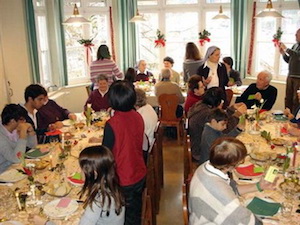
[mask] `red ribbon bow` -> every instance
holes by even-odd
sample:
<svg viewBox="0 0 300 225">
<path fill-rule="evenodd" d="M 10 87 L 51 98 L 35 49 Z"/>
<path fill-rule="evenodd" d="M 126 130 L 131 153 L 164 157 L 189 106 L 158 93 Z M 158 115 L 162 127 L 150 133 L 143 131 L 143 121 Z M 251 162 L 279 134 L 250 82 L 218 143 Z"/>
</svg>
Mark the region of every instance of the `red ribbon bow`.
<svg viewBox="0 0 300 225">
<path fill-rule="evenodd" d="M 272 42 L 273 42 L 275 47 L 277 47 L 278 45 L 278 48 L 280 44 L 279 43 L 280 40 L 278 39 L 273 39 Z"/>
<path fill-rule="evenodd" d="M 163 39 L 157 39 L 159 40 L 155 40 L 155 47 L 165 47 L 165 40 Z"/>
</svg>

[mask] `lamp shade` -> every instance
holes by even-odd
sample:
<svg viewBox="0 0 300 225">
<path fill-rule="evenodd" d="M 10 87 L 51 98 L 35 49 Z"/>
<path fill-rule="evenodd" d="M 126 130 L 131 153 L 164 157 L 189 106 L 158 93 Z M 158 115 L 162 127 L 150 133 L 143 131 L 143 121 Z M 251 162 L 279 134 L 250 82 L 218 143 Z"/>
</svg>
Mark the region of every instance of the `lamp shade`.
<svg viewBox="0 0 300 225">
<path fill-rule="evenodd" d="M 75 4 L 73 12 L 73 15 L 66 20 L 61 24 L 66 25 L 82 24 L 86 24 L 91 22 L 90 21 L 80 15 L 79 12 L 77 5 Z"/>
<path fill-rule="evenodd" d="M 221 7 L 220 5 L 219 13 L 211 19 L 230 19 L 228 16 L 223 13 L 222 5 Z"/>
<path fill-rule="evenodd" d="M 272 18 L 285 18 L 282 15 L 273 8 L 272 1 L 270 0 L 268 0 L 266 8 L 255 16 L 255 18 L 274 17 Z"/>
<path fill-rule="evenodd" d="M 146 21 L 146 20 L 143 15 L 139 14 L 139 12 L 137 9 L 136 15 L 129 20 L 129 22 L 134 22 L 134 23 L 138 22 L 142 22 Z"/>
</svg>

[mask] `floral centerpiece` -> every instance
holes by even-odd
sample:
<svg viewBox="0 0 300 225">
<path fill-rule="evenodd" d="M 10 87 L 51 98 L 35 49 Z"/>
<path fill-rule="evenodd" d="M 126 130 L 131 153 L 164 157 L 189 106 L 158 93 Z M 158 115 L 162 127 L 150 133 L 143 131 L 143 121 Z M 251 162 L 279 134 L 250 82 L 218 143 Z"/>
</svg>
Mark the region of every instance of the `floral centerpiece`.
<svg viewBox="0 0 300 225">
<path fill-rule="evenodd" d="M 27 175 L 28 181 L 29 179 L 30 184 L 33 184 L 34 182 L 33 172 L 35 165 L 33 164 L 26 164 L 25 161 L 25 154 L 23 152 L 19 152 L 18 151 L 17 156 L 21 163 L 23 168 L 23 170 L 19 169 L 17 170 L 21 173 Z"/>
<path fill-rule="evenodd" d="M 208 37 L 212 34 L 211 33 L 204 29 L 202 32 L 199 32 L 199 40 L 200 46 L 204 46 L 205 42 L 210 42 L 211 39 Z"/>
<path fill-rule="evenodd" d="M 255 103 L 252 107 L 251 105 L 252 112 L 248 114 L 248 118 L 251 123 L 250 124 L 250 133 L 258 133 L 260 129 L 259 123 L 260 121 L 260 113 L 264 112 L 265 110 L 262 109 L 262 108 L 265 103 L 264 99 L 259 100 L 260 106 L 257 106 Z"/>
<path fill-rule="evenodd" d="M 158 28 L 156 33 L 157 35 L 157 39 L 155 41 L 155 47 L 165 47 L 165 41 L 166 43 L 165 35 L 161 33 L 161 32 Z"/>
<path fill-rule="evenodd" d="M 273 38 L 272 42 L 273 42 L 275 47 L 277 47 L 278 46 L 279 48 L 279 42 L 280 42 L 282 34 L 283 34 L 283 30 L 282 32 L 281 27 L 279 27 L 276 33 L 276 34 L 273 35 Z"/>
<path fill-rule="evenodd" d="M 92 111 L 91 104 L 87 104 L 87 105 L 86 109 L 84 113 L 86 118 L 86 125 L 89 127 L 91 125 L 92 119 Z"/>
</svg>

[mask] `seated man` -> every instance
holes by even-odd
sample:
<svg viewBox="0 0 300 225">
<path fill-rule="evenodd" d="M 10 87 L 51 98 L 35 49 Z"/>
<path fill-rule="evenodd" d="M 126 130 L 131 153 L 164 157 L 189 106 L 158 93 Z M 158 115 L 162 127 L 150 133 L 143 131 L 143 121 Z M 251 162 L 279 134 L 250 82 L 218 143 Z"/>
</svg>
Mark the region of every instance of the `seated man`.
<svg viewBox="0 0 300 225">
<path fill-rule="evenodd" d="M 166 69 L 170 69 L 171 73 L 170 81 L 171 79 L 171 81 L 176 83 L 179 84 L 180 78 L 180 77 L 179 73 L 172 69 L 174 62 L 173 58 L 169 57 L 165 57 L 163 61 L 164 65 L 165 70 Z M 159 80 L 162 80 L 162 74 L 160 74 L 160 76 Z"/>
<path fill-rule="evenodd" d="M 31 124 L 25 122 L 25 118 L 27 115 L 27 111 L 20 106 L 15 104 L 10 104 L 5 106 L 1 114 L 0 135 L 0 173 L 4 172 L 11 164 L 20 162 L 17 156 L 17 152 L 25 153 L 26 147 L 32 148 L 36 146 L 37 140 L 34 130 Z"/>
<path fill-rule="evenodd" d="M 171 74 L 171 70 L 169 69 L 162 69 L 161 73 L 162 77 L 162 80 L 159 82 L 155 84 L 155 94 L 157 98 L 158 99 L 160 95 L 165 94 L 175 94 L 178 96 L 179 100 L 179 104 L 183 104 L 184 102 L 184 98 L 181 91 L 179 86 L 175 83 L 170 80 Z M 179 105 L 176 113 L 177 117 L 181 117 L 183 113 L 183 109 L 181 105 Z"/>
<path fill-rule="evenodd" d="M 98 89 L 95 90 L 91 93 L 86 102 L 84 108 L 86 110 L 87 103 L 93 105 L 91 106 L 94 111 L 106 110 L 109 108 L 108 95 L 107 97 L 108 89 L 108 79 L 106 75 L 102 74 L 100 74 L 96 79 L 98 85 Z"/>
<path fill-rule="evenodd" d="M 45 96 L 45 101 L 44 105 L 40 108 L 39 109 L 37 113 L 38 127 L 39 130 L 46 130 L 44 131 L 59 129 L 63 127 L 62 121 L 67 119 L 76 120 L 76 115 L 68 110 L 58 105 L 54 100 L 48 99 L 48 96 Z"/>
<path fill-rule="evenodd" d="M 247 108 L 250 109 L 254 104 L 259 107 L 262 105 L 262 109 L 269 110 L 272 108 L 276 100 L 277 94 L 277 90 L 274 86 L 270 85 L 270 83 L 272 79 L 272 75 L 270 72 L 266 71 L 262 71 L 257 75 L 257 79 L 256 83 L 252 83 L 244 92 L 241 96 L 237 98 L 236 103 L 242 102 L 246 104 Z"/>
<path fill-rule="evenodd" d="M 20 104 L 27 112 L 27 114 L 25 118 L 26 122 L 31 124 L 35 131 L 36 131 L 39 144 L 40 143 L 42 143 L 44 139 L 44 134 L 45 130 L 39 130 L 38 128 L 37 115 L 37 110 L 41 108 L 44 104 L 45 100 L 46 95 L 47 97 L 47 92 L 43 86 L 36 84 L 32 84 L 26 87 L 24 95 L 25 99 L 25 104 Z"/>
<path fill-rule="evenodd" d="M 138 63 L 137 72 L 136 70 L 137 75 L 135 80 L 138 81 L 149 81 L 149 78 L 153 79 L 152 82 L 155 83 L 155 81 L 153 77 L 153 75 L 147 68 L 147 64 L 145 60 L 140 60 Z"/>
</svg>

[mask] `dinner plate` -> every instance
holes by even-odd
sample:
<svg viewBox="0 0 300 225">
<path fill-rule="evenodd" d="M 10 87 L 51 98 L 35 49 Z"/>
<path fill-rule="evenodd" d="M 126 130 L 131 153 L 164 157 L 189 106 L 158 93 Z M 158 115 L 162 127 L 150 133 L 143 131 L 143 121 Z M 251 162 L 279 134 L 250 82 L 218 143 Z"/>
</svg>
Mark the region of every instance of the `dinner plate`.
<svg viewBox="0 0 300 225">
<path fill-rule="evenodd" d="M 23 225 L 23 223 L 16 221 L 4 221 L 6 222 L 1 222 L 0 225 Z"/>
<path fill-rule="evenodd" d="M 256 197 L 246 200 L 245 204 L 247 208 L 259 217 L 266 218 L 271 218 L 280 212 L 281 208 L 281 204 L 269 198 L 261 198 Z M 253 204 L 252 202 L 255 198 L 258 202 L 255 203 L 260 203 L 260 205 L 256 204 L 250 208 L 249 208 L 251 203 Z M 268 215 L 265 215 L 262 213 L 266 211 L 264 210 L 269 210 L 269 212 L 273 211 L 272 214 L 273 214 L 272 216 Z M 269 209 L 272 207 L 274 209 Z M 275 204 L 277 205 L 274 205 Z M 261 213 L 258 213 L 259 212 Z"/>
<path fill-rule="evenodd" d="M 84 180 L 80 180 L 72 178 L 73 177 L 68 177 L 67 179 L 72 185 L 77 186 L 83 186 L 84 182 Z"/>
<path fill-rule="evenodd" d="M 283 111 L 281 110 L 274 110 L 273 109 L 272 114 L 277 115 L 283 115 Z"/>
<path fill-rule="evenodd" d="M 26 152 L 25 155 L 28 158 L 34 159 L 37 158 L 41 158 L 49 154 L 50 151 L 41 151 L 41 149 L 39 148 L 35 148 L 33 149 L 32 149 Z"/>
<path fill-rule="evenodd" d="M 250 164 L 248 165 L 241 165 L 236 168 L 234 169 L 236 170 L 234 170 L 237 176 L 241 178 L 255 178 L 260 177 L 264 174 L 262 172 L 256 173 L 254 171 L 254 166 L 255 168 L 254 164 Z"/>
<path fill-rule="evenodd" d="M 25 178 L 26 176 L 26 175 L 19 172 L 19 171 L 15 169 L 11 169 L 6 171 L 1 174 L 0 175 L 0 181 L 7 182 L 13 182 L 11 183 L 19 181 Z"/>
<path fill-rule="evenodd" d="M 71 200 L 67 207 L 58 207 L 58 205 L 61 200 L 62 199 L 57 199 L 47 203 L 44 207 L 44 213 L 48 216 L 55 219 L 56 218 L 63 218 L 72 214 L 78 209 L 78 204 L 75 200 Z"/>
</svg>

